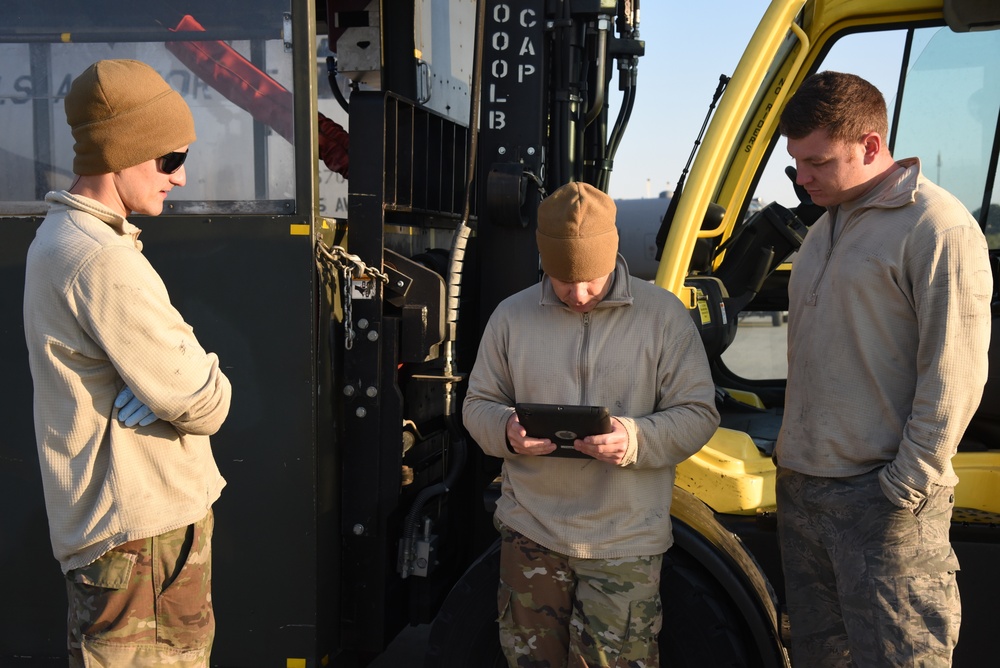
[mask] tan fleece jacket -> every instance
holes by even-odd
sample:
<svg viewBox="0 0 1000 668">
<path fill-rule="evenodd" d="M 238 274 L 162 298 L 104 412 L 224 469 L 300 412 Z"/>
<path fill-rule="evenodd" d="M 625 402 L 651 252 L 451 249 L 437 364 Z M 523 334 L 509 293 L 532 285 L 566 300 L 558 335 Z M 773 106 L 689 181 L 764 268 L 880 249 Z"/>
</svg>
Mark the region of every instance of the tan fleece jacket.
<svg viewBox="0 0 1000 668">
<path fill-rule="evenodd" d="M 959 200 L 921 176 L 918 160 L 900 160 L 900 168 L 859 200 L 830 210 L 813 225 L 795 259 L 789 287 L 788 382 L 783 422 L 776 449 L 779 465 L 810 475 L 835 478 L 858 475 L 883 466 L 879 477 L 887 497 L 902 508 L 916 508 L 933 485 L 953 486 L 958 480 L 950 460 L 980 400 L 987 375 L 987 354 L 991 332 L 990 302 L 993 284 L 984 234 Z"/>
<path fill-rule="evenodd" d="M 495 513 L 500 521 L 543 546 L 571 557 L 604 559 L 663 553 L 672 543 L 670 508 L 675 465 L 697 452 L 713 434 L 719 422 L 714 387 L 703 346 L 688 312 L 672 293 L 629 276 L 624 260 L 619 257 L 610 291 L 595 310 L 587 314 L 574 313 L 557 299 L 548 279 L 502 301 L 489 320 L 470 379 L 463 410 L 464 424 L 486 454 L 504 458 L 501 496 Z M 605 405 L 624 424 L 631 440 L 624 464 L 618 467 L 594 460 L 516 455 L 507 450 L 505 426 L 516 402 Z"/>
<path fill-rule="evenodd" d="M 160 278 L 142 254 L 138 228 L 94 200 L 59 191 L 46 195 L 51 207 L 28 251 L 24 300 L 24 327 L 34 388 L 35 429 L 53 552 L 65 571 L 88 564 L 114 546 L 188 525 L 206 515 L 225 483 L 216 466 L 208 437 L 219 429 L 229 410 L 231 389 L 215 354 L 206 353 L 171 302 Z M 115 419 L 114 399 L 125 384 L 161 419 L 148 426 L 127 428 Z"/>
</svg>

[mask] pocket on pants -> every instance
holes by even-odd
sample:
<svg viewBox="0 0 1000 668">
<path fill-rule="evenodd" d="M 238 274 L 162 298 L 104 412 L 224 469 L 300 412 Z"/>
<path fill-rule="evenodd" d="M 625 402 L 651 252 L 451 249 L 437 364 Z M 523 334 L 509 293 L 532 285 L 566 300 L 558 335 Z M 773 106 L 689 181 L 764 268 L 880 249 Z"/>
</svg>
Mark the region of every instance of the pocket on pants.
<svg viewBox="0 0 1000 668">
<path fill-rule="evenodd" d="M 211 600 L 211 540 L 213 525 L 213 516 L 211 512 L 198 522 L 161 535 L 153 539 L 153 580 L 157 589 L 155 608 L 158 641 L 173 647 L 200 650 L 210 648 L 214 639 L 215 623 L 214 612 Z"/>
<path fill-rule="evenodd" d="M 869 575 L 872 603 L 876 612 L 876 637 L 882 646 L 876 649 L 886 657 L 896 657 L 897 665 L 908 665 L 921 658 L 950 657 L 957 642 L 961 618 L 960 601 L 956 578 L 959 563 L 950 545 L 942 545 L 932 548 L 913 546 L 865 551 L 865 557 Z"/>
<path fill-rule="evenodd" d="M 659 666 L 659 655 L 658 638 L 662 625 L 662 606 L 658 596 L 654 601 L 634 601 L 629 604 L 628 617 L 624 628 L 626 632 L 617 646 L 609 643 L 607 647 L 609 660 L 613 659 L 612 666 L 646 665 Z M 606 635 L 605 640 L 609 639 Z"/>
<path fill-rule="evenodd" d="M 82 652 L 84 668 L 102 668 L 110 666 L 128 666 L 132 667 L 149 666 L 169 666 L 173 668 L 208 668 L 209 648 L 186 649 L 169 647 L 163 644 L 147 644 L 125 645 L 107 642 L 97 638 L 84 637 Z"/>
<path fill-rule="evenodd" d="M 510 587 L 501 581 L 498 587 L 497 602 L 498 615 L 497 622 L 503 624 L 506 618 L 509 627 L 511 618 L 511 604 L 512 591 Z"/>
<path fill-rule="evenodd" d="M 117 590 L 121 590 L 127 588 L 137 561 L 137 555 L 133 552 L 123 552 L 121 547 L 112 549 L 91 563 L 68 572 L 66 576 L 72 583 Z"/>
<path fill-rule="evenodd" d="M 514 628 L 512 605 L 513 590 L 501 581 L 498 588 L 497 598 L 499 639 L 502 651 L 509 662 L 516 662 L 518 654 L 516 650 L 517 642 L 517 635 Z"/>
</svg>

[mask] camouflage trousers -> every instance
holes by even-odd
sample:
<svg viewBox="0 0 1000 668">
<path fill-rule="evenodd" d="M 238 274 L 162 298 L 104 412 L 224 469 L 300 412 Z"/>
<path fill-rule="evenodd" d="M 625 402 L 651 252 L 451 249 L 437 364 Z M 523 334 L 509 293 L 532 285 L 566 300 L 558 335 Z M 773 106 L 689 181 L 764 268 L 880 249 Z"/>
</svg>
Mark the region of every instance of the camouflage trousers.
<svg viewBox="0 0 1000 668">
<path fill-rule="evenodd" d="M 171 666 L 177 668 L 207 667 L 214 637 L 215 621 L 211 598 L 211 540 L 214 524 L 214 514 L 210 511 L 200 522 L 153 537 L 128 542 L 109 551 L 92 563 L 67 573 L 69 666 L 73 668 L 151 666 Z"/>
<path fill-rule="evenodd" d="M 840 667 L 868 668 L 949 667 L 960 628 L 961 608 L 956 576 L 959 565 L 948 539 L 954 502 L 953 487 L 935 487 L 917 512 L 896 507 L 882 492 L 877 471 L 848 478 L 817 478 L 778 467 L 776 487 L 779 533 L 791 635 L 791 658 L 795 667 L 817 668 Z"/>
<path fill-rule="evenodd" d="M 630 668 L 657 668 L 659 664 L 658 636 L 663 617 L 659 592 L 662 555 L 600 559 L 571 558 L 549 550 L 500 524 L 501 538 L 500 581 L 498 600 L 500 643 L 511 668 L 586 668 L 607 667 Z"/>
</svg>

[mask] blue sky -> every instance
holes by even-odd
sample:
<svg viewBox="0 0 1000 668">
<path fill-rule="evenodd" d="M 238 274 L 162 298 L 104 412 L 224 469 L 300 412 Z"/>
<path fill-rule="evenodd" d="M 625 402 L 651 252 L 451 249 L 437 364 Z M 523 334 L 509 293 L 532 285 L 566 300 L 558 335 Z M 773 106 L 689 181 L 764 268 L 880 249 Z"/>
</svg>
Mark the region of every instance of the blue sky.
<svg viewBox="0 0 1000 668">
<path fill-rule="evenodd" d="M 687 160 L 703 122 L 721 74 L 732 75 L 747 44 L 769 4 L 769 0 L 710 0 L 706 2 L 685 2 L 681 0 L 649 0 L 641 5 L 640 34 L 646 45 L 645 55 L 639 62 L 637 98 L 630 123 L 616 155 L 609 190 L 614 198 L 656 197 L 662 190 L 672 190 Z M 880 88 L 891 106 L 902 50 L 902 35 L 900 31 L 892 36 L 871 33 L 851 35 L 834 47 L 820 69 L 831 69 L 859 74 Z M 765 202 L 776 200 L 790 206 L 796 202 L 791 185 L 781 170 L 790 163 L 781 139 L 770 161 L 775 165 L 765 173 L 757 193 Z M 612 118 L 616 117 L 621 95 L 613 78 L 611 105 Z"/>
<path fill-rule="evenodd" d="M 706 114 L 721 74 L 731 75 L 769 2 L 765 0 L 712 0 L 708 2 L 692 2 L 680 0 L 648 0 L 641 4 L 639 35 L 645 42 L 645 54 L 639 61 L 637 97 L 631 119 L 616 156 L 610 184 L 610 194 L 616 198 L 656 197 L 660 191 L 673 188 L 686 162 Z M 614 118 L 621 95 L 613 77 L 612 112 Z"/>
</svg>

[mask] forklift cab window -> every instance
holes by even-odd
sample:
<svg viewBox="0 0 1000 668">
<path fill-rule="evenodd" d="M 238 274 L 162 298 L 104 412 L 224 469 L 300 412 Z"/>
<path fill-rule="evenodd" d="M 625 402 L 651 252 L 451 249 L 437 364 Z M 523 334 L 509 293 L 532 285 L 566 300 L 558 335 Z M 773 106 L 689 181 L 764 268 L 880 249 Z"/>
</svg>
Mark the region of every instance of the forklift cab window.
<svg viewBox="0 0 1000 668">
<path fill-rule="evenodd" d="M 15 213 L 43 213 L 41 202 L 47 191 L 68 188 L 72 181 L 73 139 L 65 119 L 63 101 L 73 79 L 92 63 L 102 59 L 136 59 L 151 65 L 183 96 L 194 114 L 197 137 L 187 164 L 187 185 L 167 199 L 174 212 L 224 213 L 236 209 L 286 213 L 294 194 L 291 52 L 286 52 L 281 37 L 282 15 L 289 3 L 272 0 L 148 3 L 145 12 L 121 11 L 122 0 L 96 0 L 92 2 L 11 0 L 0 11 L 0 127 L 4 127 L 4 140 L 0 155 L 0 168 L 6 177 L 0 183 L 0 210 Z"/>
<path fill-rule="evenodd" d="M 943 26 L 909 30 L 848 34 L 834 43 L 815 71 L 831 70 L 855 73 L 877 85 L 886 99 L 890 125 L 889 145 L 895 158 L 920 157 L 923 174 L 959 198 L 984 227 L 991 252 L 1000 251 L 1000 178 L 997 173 L 1000 106 L 1000 31 L 956 33 Z M 735 340 L 722 356 L 723 363 L 734 375 L 751 380 L 780 379 L 787 376 L 785 330 L 778 311 L 763 313 L 753 311 L 753 302 L 742 316 Z M 756 197 L 793 207 L 799 204 L 784 169 L 792 164 L 783 138 L 778 138 L 757 183 Z M 777 280 L 787 280 L 788 265 L 776 273 Z"/>
<path fill-rule="evenodd" d="M 998 120 L 1000 109 L 1000 30 L 956 34 L 944 26 L 909 30 L 849 34 L 838 40 L 815 71 L 830 70 L 856 73 L 880 88 L 886 100 L 890 124 L 890 147 L 895 157 L 920 157 L 924 175 L 957 196 L 982 225 L 987 223 L 990 205 L 1000 206 L 1000 193 L 995 185 L 997 168 L 990 163 L 998 158 Z M 791 164 L 783 138 L 779 138 L 761 175 L 755 195 L 765 201 L 776 200 L 790 207 L 797 203 L 784 169 Z M 990 250 L 1000 250 L 1000 222 L 994 222 Z"/>
</svg>

